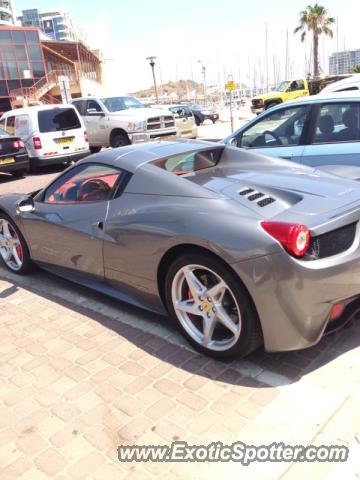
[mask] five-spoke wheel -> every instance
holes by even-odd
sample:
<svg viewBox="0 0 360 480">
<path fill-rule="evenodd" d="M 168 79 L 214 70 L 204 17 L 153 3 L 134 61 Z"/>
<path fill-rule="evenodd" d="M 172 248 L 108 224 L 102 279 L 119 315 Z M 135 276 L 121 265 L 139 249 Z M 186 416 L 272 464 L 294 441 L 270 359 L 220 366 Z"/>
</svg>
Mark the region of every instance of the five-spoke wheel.
<svg viewBox="0 0 360 480">
<path fill-rule="evenodd" d="M 4 214 L 0 214 L 0 256 L 6 266 L 13 272 L 24 274 L 29 272 L 33 268 L 33 264 L 31 260 L 27 246 L 20 232 L 13 222 Z"/>
<path fill-rule="evenodd" d="M 189 254 L 174 261 L 169 270 L 166 281 L 166 297 L 169 311 L 176 320 L 181 331 L 197 349 L 210 355 L 220 358 L 246 355 L 256 348 L 261 342 L 261 332 L 256 312 L 247 292 L 240 280 L 225 264 L 209 255 L 203 254 L 196 255 Z"/>
</svg>

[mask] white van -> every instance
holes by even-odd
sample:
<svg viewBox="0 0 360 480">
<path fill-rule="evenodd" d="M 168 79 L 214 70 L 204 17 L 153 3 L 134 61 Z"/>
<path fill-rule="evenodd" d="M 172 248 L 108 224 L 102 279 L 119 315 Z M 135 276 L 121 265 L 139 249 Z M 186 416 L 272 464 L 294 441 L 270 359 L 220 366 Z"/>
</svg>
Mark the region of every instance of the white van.
<svg viewBox="0 0 360 480">
<path fill-rule="evenodd" d="M 84 125 L 83 121 L 77 111 L 72 105 L 63 104 L 61 105 L 49 105 L 35 106 L 12 110 L 3 114 L 0 120 L 0 127 L 12 135 L 20 137 L 26 145 L 29 156 L 30 164 L 30 168 L 34 170 L 38 167 L 52 164 L 65 163 L 76 161 L 90 154 L 87 132 Z"/>
</svg>

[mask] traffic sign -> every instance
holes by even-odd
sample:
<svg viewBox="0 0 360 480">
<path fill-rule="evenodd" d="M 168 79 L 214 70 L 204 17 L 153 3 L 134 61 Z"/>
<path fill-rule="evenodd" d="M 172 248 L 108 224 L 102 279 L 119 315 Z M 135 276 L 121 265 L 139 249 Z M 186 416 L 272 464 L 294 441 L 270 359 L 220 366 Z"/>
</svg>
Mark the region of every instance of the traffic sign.
<svg viewBox="0 0 360 480">
<path fill-rule="evenodd" d="M 230 91 L 235 90 L 235 82 L 233 81 L 228 81 L 227 84 L 227 90 Z"/>
</svg>

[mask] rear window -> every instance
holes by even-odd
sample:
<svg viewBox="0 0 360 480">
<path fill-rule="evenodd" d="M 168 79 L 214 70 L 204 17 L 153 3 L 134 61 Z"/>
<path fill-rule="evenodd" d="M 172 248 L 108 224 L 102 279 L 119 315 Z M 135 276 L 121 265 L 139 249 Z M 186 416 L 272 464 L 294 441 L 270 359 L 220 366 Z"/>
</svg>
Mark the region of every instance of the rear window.
<svg viewBox="0 0 360 480">
<path fill-rule="evenodd" d="M 76 111 L 72 108 L 57 108 L 55 109 L 39 111 L 38 113 L 39 131 L 42 133 L 61 131 L 81 128 L 81 124 Z"/>
<path fill-rule="evenodd" d="M 220 159 L 223 149 L 219 148 L 211 150 L 200 151 L 172 156 L 164 159 L 152 161 L 152 164 L 162 169 L 175 174 L 178 175 L 192 174 L 198 171 L 216 166 Z"/>
</svg>

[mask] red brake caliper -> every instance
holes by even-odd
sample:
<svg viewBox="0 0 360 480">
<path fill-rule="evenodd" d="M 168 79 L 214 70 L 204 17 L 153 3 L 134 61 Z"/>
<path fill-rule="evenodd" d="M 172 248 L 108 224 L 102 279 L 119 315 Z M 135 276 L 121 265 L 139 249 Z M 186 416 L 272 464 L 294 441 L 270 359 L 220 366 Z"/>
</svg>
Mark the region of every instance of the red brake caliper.
<svg viewBox="0 0 360 480">
<path fill-rule="evenodd" d="M 16 249 L 18 256 L 21 262 L 23 259 L 23 254 L 21 245 L 19 245 L 21 244 L 17 245 Z M 17 232 L 14 232 L 14 236 L 17 240 L 18 238 L 18 237 L 16 233 Z"/>
</svg>

